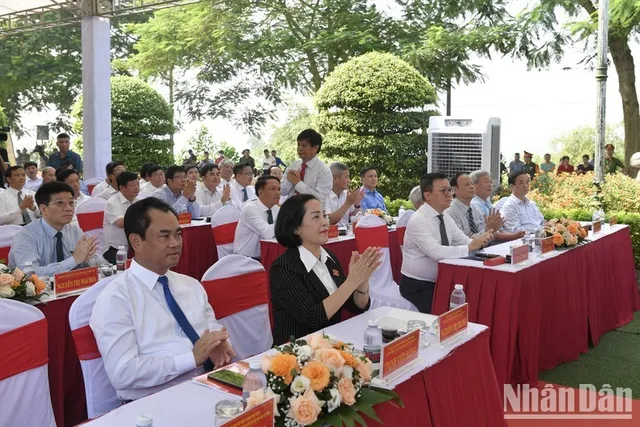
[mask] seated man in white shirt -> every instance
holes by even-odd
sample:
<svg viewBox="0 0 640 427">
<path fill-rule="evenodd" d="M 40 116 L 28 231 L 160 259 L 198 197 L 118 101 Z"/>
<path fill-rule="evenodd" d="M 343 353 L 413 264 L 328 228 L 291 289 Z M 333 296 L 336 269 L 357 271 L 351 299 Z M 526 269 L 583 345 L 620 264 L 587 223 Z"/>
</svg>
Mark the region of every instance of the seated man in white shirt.
<svg viewBox="0 0 640 427">
<path fill-rule="evenodd" d="M 74 193 L 75 207 L 76 209 L 82 204 L 91 198 L 80 191 L 80 179 L 76 170 L 72 169 L 66 169 L 59 172 L 56 177 L 57 181 L 63 182 L 71 187 Z M 78 222 L 76 214 L 74 209 L 73 219 L 71 224 L 78 225 Z"/>
<path fill-rule="evenodd" d="M 273 176 L 277 178 L 281 181 L 283 176 L 283 172 L 281 168 L 278 166 L 274 166 L 271 166 L 268 171 L 268 175 Z"/>
<path fill-rule="evenodd" d="M 126 169 L 122 162 L 115 161 L 117 162 L 110 162 L 107 166 L 107 178 L 109 185 L 105 187 L 102 191 L 98 193 L 94 190 L 93 194 L 92 192 L 93 197 L 96 197 L 108 200 L 119 192 L 117 180 L 117 177 L 126 170 Z"/>
<path fill-rule="evenodd" d="M 25 162 L 24 167 L 27 177 L 26 183 L 25 184 L 25 188 L 31 191 L 35 192 L 42 184 L 42 178 L 38 176 L 38 168 L 37 163 L 29 161 L 30 162 Z"/>
<path fill-rule="evenodd" d="M 141 191 L 145 185 L 149 183 L 150 175 L 150 169 L 155 166 L 156 166 L 156 164 L 151 162 L 147 162 L 143 164 L 142 165 L 140 169 L 140 177 L 139 184 Z"/>
<path fill-rule="evenodd" d="M 537 207 L 536 203 L 528 199 L 526 196 L 529 191 L 530 181 L 530 177 L 527 173 L 521 172 L 509 176 L 509 184 L 512 193 L 502 207 L 501 211 L 505 219 L 505 230 L 512 233 L 522 232 L 531 233 L 535 233 L 540 227 L 544 226 L 544 217 Z"/>
<path fill-rule="evenodd" d="M 24 268 L 27 262 L 31 262 L 36 275 L 43 276 L 49 276 L 79 268 L 90 266 L 96 266 L 104 263 L 104 259 L 96 253 L 97 245 L 96 238 L 85 236 L 80 228 L 76 225 L 71 224 L 74 213 L 75 200 L 70 186 L 61 182 L 55 181 L 41 186 L 35 196 L 37 203 L 42 214 L 42 218 L 36 220 L 25 226 L 14 238 L 9 257 L 8 263 L 10 267 Z"/>
<path fill-rule="evenodd" d="M 349 169 L 345 164 L 338 162 L 333 162 L 329 167 L 333 177 L 333 187 L 325 203 L 324 207 L 329 219 L 331 225 L 338 224 L 339 227 L 347 227 L 351 216 L 355 215 L 361 208 L 360 204 L 364 196 L 364 190 L 359 188 L 349 191 L 350 178 Z"/>
<path fill-rule="evenodd" d="M 503 221 L 499 213 L 492 212 L 488 215 L 484 215 L 481 208 L 471 204 L 471 200 L 475 197 L 475 187 L 469 175 L 465 173 L 458 173 L 452 179 L 450 183 L 454 190 L 455 197 L 450 206 L 445 211 L 454 221 L 460 230 L 464 232 L 467 236 L 473 238 L 488 229 L 497 230 L 502 227 Z"/>
<path fill-rule="evenodd" d="M 7 184 L 6 191 L 0 192 L 0 225 L 25 225 L 35 220 L 39 215 L 36 204 L 34 199 L 35 193 L 24 188 L 26 180 L 26 174 L 22 166 L 10 166 L 5 173 L 5 177 Z"/>
<path fill-rule="evenodd" d="M 56 180 L 56 169 L 50 166 L 46 166 L 42 171 L 42 184 L 46 184 L 52 182 Z"/>
<path fill-rule="evenodd" d="M 273 239 L 275 236 L 275 223 L 280 208 L 278 204 L 280 196 L 280 183 L 275 177 L 269 176 L 263 176 L 258 179 L 255 187 L 259 198 L 250 201 L 244 206 L 235 232 L 234 245 L 234 253 L 260 260 L 260 239 Z"/>
<path fill-rule="evenodd" d="M 148 168 L 147 173 L 147 182 L 144 186 L 140 188 L 140 192 L 138 198 L 141 199 L 152 196 L 154 192 L 162 188 L 165 183 L 165 174 L 164 170 L 161 166 L 157 165 L 153 165 Z"/>
<path fill-rule="evenodd" d="M 219 170 L 220 168 L 221 180 L 220 189 L 222 189 L 222 186 L 226 184 L 231 184 L 235 165 L 233 161 L 229 159 L 224 159 L 218 164 Z"/>
<path fill-rule="evenodd" d="M 235 180 L 230 183 L 231 191 L 231 197 L 233 205 L 239 210 L 242 210 L 245 204 L 249 201 L 255 198 L 255 189 L 251 185 L 253 178 L 253 171 L 250 165 L 244 163 L 236 164 L 233 169 Z"/>
<path fill-rule="evenodd" d="M 110 170 L 110 166 L 115 162 L 111 161 L 113 162 L 109 162 L 106 166 L 106 171 L 107 177 L 96 185 L 95 185 L 90 194 L 92 197 L 96 197 L 110 185 L 110 182 L 108 176 L 108 171 Z"/>
<path fill-rule="evenodd" d="M 470 251 L 477 250 L 487 245 L 493 230 L 489 230 L 472 239 L 465 235 L 456 225 L 452 218 L 443 212 L 450 206 L 452 199 L 452 189 L 445 175 L 441 173 L 429 173 L 422 177 L 420 183 L 424 203 L 409 220 L 405 233 L 403 249 L 402 276 L 400 283 L 400 292 L 403 297 L 411 302 L 423 313 L 430 313 L 438 268 L 438 261 L 449 258 L 460 258 L 468 256 Z"/>
<path fill-rule="evenodd" d="M 127 251 L 128 247 L 124 229 L 124 218 L 127 210 L 137 199 L 139 191 L 139 182 L 137 174 L 127 171 L 123 171 L 117 178 L 120 191 L 109 199 L 105 207 L 103 225 L 104 231 L 105 251 L 103 256 L 110 264 L 116 264 L 116 257 L 119 246 L 123 246 Z"/>
<path fill-rule="evenodd" d="M 109 379 L 121 400 L 126 401 L 138 399 L 184 381 L 213 368 L 212 361 L 218 367 L 228 364 L 236 355 L 228 340 L 230 335 L 218 324 L 204 288 L 198 281 L 188 276 L 170 271 L 179 261 L 182 249 L 182 231 L 175 213 L 168 204 L 152 196 L 133 204 L 126 213 L 124 223 L 126 236 L 136 255 L 129 269 L 115 278 L 98 297 L 91 316 L 90 323 Z"/>
<path fill-rule="evenodd" d="M 412 189 L 409 195 L 409 199 L 413 205 L 415 210 L 417 210 L 421 207 L 424 202 L 420 188 L 420 186 L 418 185 Z"/>
<path fill-rule="evenodd" d="M 231 197 L 231 191 L 230 184 L 224 184 L 222 192 L 219 189 L 221 178 L 219 169 L 217 165 L 211 163 L 207 163 L 202 167 L 200 171 L 202 182 L 198 184 L 196 191 L 196 201 L 200 206 L 200 214 L 205 217 L 211 216 L 230 201 Z"/>
<path fill-rule="evenodd" d="M 284 178 L 282 181 L 282 195 L 287 196 L 298 194 L 312 194 L 324 205 L 331 191 L 333 183 L 333 178 L 331 172 L 324 162 L 317 157 L 321 149 L 322 143 L 322 137 L 319 133 L 312 129 L 306 129 L 299 134 L 297 138 L 297 152 L 300 159 L 293 161 L 286 169 Z"/>
<path fill-rule="evenodd" d="M 189 164 L 191 165 L 182 166 L 184 167 L 188 182 L 189 181 L 191 181 L 197 183 L 199 179 L 200 174 L 198 166 L 194 164 Z"/>
</svg>

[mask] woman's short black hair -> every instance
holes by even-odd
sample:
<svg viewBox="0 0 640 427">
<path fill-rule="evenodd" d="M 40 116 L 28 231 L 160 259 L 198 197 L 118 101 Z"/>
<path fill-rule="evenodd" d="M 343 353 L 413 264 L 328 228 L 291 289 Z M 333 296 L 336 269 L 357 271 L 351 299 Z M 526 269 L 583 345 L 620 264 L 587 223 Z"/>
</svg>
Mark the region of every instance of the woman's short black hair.
<svg viewBox="0 0 640 427">
<path fill-rule="evenodd" d="M 289 197 L 283 204 L 278 214 L 275 226 L 275 235 L 278 243 L 288 248 L 294 248 L 302 245 L 302 240 L 295 232 L 302 223 L 306 210 L 304 205 L 311 200 L 319 200 L 311 194 L 301 194 Z"/>
</svg>

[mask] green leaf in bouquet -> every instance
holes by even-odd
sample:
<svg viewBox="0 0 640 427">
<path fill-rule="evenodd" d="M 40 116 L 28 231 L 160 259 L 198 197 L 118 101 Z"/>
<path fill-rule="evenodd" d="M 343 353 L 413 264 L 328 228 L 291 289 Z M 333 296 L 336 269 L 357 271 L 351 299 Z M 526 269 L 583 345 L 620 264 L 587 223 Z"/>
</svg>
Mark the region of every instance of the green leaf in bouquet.
<svg viewBox="0 0 640 427">
<path fill-rule="evenodd" d="M 352 417 L 353 417 L 353 411 L 348 411 L 352 413 L 340 413 L 340 418 L 343 424 L 347 427 L 355 427 L 355 423 Z"/>
<path fill-rule="evenodd" d="M 389 395 L 378 392 L 370 388 L 364 387 L 361 390 L 361 397 L 359 400 L 360 403 L 371 406 L 391 400 L 393 397 Z"/>
<path fill-rule="evenodd" d="M 342 422 L 339 414 L 337 414 L 335 410 L 333 412 L 323 417 L 314 423 L 311 427 L 320 427 L 328 425 L 336 427 L 342 427 Z"/>
<path fill-rule="evenodd" d="M 392 390 L 385 389 L 383 388 L 373 387 L 369 387 L 369 390 L 391 397 L 395 403 L 397 403 L 398 404 L 394 406 L 397 406 L 404 409 L 404 405 L 401 398 L 397 393 Z"/>
<path fill-rule="evenodd" d="M 357 423 L 364 427 L 368 427 L 367 426 L 366 422 L 358 412 L 357 410 L 356 410 L 352 412 L 352 416 L 356 423 Z"/>
<path fill-rule="evenodd" d="M 357 406 L 356 410 L 366 415 L 370 418 L 382 424 L 384 424 L 383 423 L 372 406 L 362 404 Z"/>
</svg>

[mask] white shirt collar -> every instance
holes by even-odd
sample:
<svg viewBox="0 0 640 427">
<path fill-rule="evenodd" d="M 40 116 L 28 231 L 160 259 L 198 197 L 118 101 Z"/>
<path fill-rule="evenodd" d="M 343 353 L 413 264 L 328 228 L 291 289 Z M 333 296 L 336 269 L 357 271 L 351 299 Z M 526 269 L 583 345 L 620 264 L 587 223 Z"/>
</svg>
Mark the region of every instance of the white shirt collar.
<svg viewBox="0 0 640 427">
<path fill-rule="evenodd" d="M 314 156 L 313 158 L 306 162 L 303 161 L 302 163 L 306 163 L 308 168 L 313 168 L 318 162 L 319 161 L 318 156 Z"/>
<path fill-rule="evenodd" d="M 157 282 L 160 276 L 152 271 L 138 264 L 134 258 L 131 263 L 129 270 L 132 274 L 136 276 L 149 290 L 152 290 Z"/>
<path fill-rule="evenodd" d="M 17 195 L 19 191 L 22 191 L 24 194 L 25 189 L 24 186 L 21 190 L 17 190 L 10 186 L 6 188 L 7 192 L 11 193 L 9 194 Z"/>
<path fill-rule="evenodd" d="M 525 195 L 524 200 L 522 200 L 513 194 L 509 195 L 510 199 L 519 204 L 527 204 L 525 203 L 529 200 L 528 199 Z"/>
<path fill-rule="evenodd" d="M 214 191 L 209 190 L 207 186 L 203 183 L 205 182 L 200 182 L 199 184 L 202 191 L 211 195 L 217 193 L 217 187 L 214 188 Z"/>
<path fill-rule="evenodd" d="M 422 213 L 422 215 L 428 218 L 434 218 L 440 215 L 436 210 L 427 203 L 426 202 L 421 205 L 418 211 Z"/>
<path fill-rule="evenodd" d="M 306 268 L 307 272 L 311 272 L 316 263 L 319 261 L 324 264 L 325 264 L 327 259 L 331 258 L 325 250 L 325 249 L 321 247 L 320 258 L 319 260 L 307 249 L 303 246 L 301 244 L 298 248 L 301 260 Z"/>
</svg>

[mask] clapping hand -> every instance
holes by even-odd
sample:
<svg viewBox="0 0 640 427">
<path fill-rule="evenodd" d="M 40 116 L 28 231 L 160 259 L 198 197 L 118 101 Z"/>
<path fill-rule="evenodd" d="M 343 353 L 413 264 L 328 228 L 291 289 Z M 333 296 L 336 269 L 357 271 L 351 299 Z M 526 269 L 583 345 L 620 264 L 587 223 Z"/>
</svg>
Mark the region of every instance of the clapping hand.
<svg viewBox="0 0 640 427">
<path fill-rule="evenodd" d="M 485 229 L 487 230 L 491 229 L 492 230 L 499 230 L 504 224 L 504 220 L 496 209 L 492 209 L 489 215 L 485 216 Z"/>
<path fill-rule="evenodd" d="M 222 343 L 225 340 L 229 337 L 228 333 L 224 328 L 219 331 L 213 331 L 205 330 L 201 337 L 196 342 L 192 351 L 193 353 L 196 366 L 200 366 L 206 362 L 209 359 L 213 360 L 210 356 Z"/>
<path fill-rule="evenodd" d="M 195 195 L 196 187 L 196 183 L 195 181 L 187 180 L 185 187 L 183 191 L 183 196 L 188 199 L 192 199 Z"/>
<path fill-rule="evenodd" d="M 301 180 L 300 170 L 293 170 L 291 169 L 287 171 L 287 180 L 293 184 L 294 186 L 298 184 Z"/>
<path fill-rule="evenodd" d="M 76 262 L 76 265 L 88 262 L 95 253 L 98 245 L 96 237 L 91 237 L 84 235 L 77 244 L 73 252 L 73 256 Z"/>
<path fill-rule="evenodd" d="M 22 211 L 28 208 L 29 209 L 34 210 L 35 208 L 34 200 L 33 196 L 29 195 L 25 196 L 21 203 L 19 205 L 19 209 Z"/>
<path fill-rule="evenodd" d="M 211 334 L 218 334 L 222 338 L 219 343 L 219 345 L 214 346 L 209 353 L 209 358 L 214 364 L 216 368 L 229 364 L 236 355 L 235 349 L 233 349 L 228 341 L 229 335 L 226 329 L 224 328 L 219 331 L 215 332 L 211 332 Z"/>
<path fill-rule="evenodd" d="M 229 185 L 228 183 L 223 186 L 223 191 L 222 195 L 221 202 L 223 205 L 230 199 L 231 195 L 231 191 L 230 184 Z"/>
<path fill-rule="evenodd" d="M 347 193 L 347 200 L 350 205 L 360 205 L 361 202 L 364 196 L 364 190 L 361 188 L 357 188 Z"/>
<path fill-rule="evenodd" d="M 347 279 L 347 281 L 353 282 L 354 289 L 360 287 L 363 283 L 367 282 L 371 276 L 381 264 L 382 253 L 379 247 L 368 247 L 361 255 L 356 251 L 352 252 L 352 254 L 349 266 L 349 273 Z"/>
<path fill-rule="evenodd" d="M 469 250 L 474 251 L 482 248 L 486 246 L 490 241 L 492 237 L 493 233 L 493 229 L 490 229 L 485 232 L 479 235 L 475 238 L 472 241 L 469 245 Z"/>
</svg>

